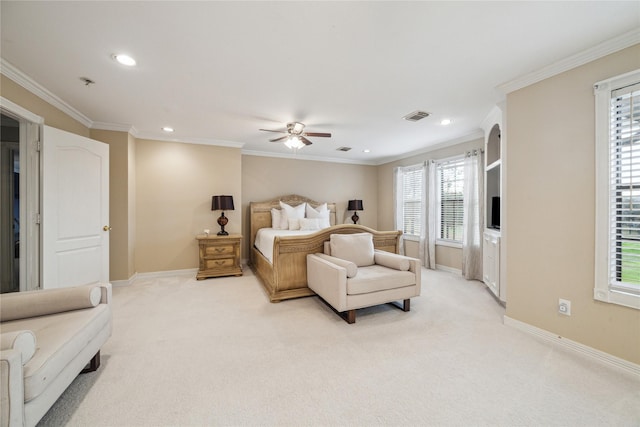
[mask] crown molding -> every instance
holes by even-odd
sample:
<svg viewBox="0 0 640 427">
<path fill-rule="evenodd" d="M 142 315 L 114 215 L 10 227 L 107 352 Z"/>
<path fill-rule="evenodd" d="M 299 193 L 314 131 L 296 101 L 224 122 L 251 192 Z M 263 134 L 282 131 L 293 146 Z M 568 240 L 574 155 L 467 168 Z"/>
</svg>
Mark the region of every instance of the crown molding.
<svg viewBox="0 0 640 427">
<path fill-rule="evenodd" d="M 636 29 L 604 42 L 538 70 L 527 74 L 510 81 L 497 86 L 497 91 L 504 95 L 536 83 L 561 73 L 585 64 L 639 43 L 640 43 L 640 29 Z"/>
<path fill-rule="evenodd" d="M 130 134 L 135 137 L 137 136 L 137 130 L 134 126 L 127 124 L 121 124 L 101 122 L 93 122 L 91 128 L 92 129 L 104 130 L 111 131 L 125 132 Z"/>
<path fill-rule="evenodd" d="M 93 121 L 57 96 L 39 84 L 3 58 L 0 58 L 0 73 L 4 75 L 25 89 L 62 111 L 88 128 L 92 128 Z"/>
<path fill-rule="evenodd" d="M 360 165 L 373 166 L 377 165 L 377 163 L 372 161 L 365 161 L 359 160 L 328 157 L 316 156 L 311 156 L 297 153 L 295 154 L 288 154 L 278 153 L 247 150 L 242 150 L 242 155 L 265 157 L 282 158 L 294 160 L 303 160 L 336 163 Z"/>
<path fill-rule="evenodd" d="M 227 147 L 236 148 L 242 148 L 245 144 L 239 142 L 205 138 L 183 137 L 172 137 L 162 136 L 149 132 L 137 132 L 134 136 L 138 139 L 143 139 L 167 142 L 175 142 L 195 144 Z"/>
<path fill-rule="evenodd" d="M 470 133 L 454 139 L 440 141 L 421 149 L 400 155 L 383 159 L 377 164 L 380 165 L 400 160 L 427 153 L 444 148 L 472 141 L 478 139 L 484 139 L 484 132 L 482 129 L 478 129 Z"/>
</svg>

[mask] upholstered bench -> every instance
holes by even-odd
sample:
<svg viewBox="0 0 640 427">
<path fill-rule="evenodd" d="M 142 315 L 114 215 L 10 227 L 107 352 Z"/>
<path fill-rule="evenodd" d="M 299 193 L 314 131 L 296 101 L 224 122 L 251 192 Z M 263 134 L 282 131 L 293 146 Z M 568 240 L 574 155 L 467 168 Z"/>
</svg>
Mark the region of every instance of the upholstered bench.
<svg viewBox="0 0 640 427">
<path fill-rule="evenodd" d="M 0 298 L 0 333 L 1 412 L 0 417 L 2 426 L 35 426 L 42 417 L 82 370 L 96 370 L 100 363 L 100 349 L 112 333 L 112 316 L 110 304 L 112 291 L 110 284 L 84 286 L 4 294 Z"/>
</svg>

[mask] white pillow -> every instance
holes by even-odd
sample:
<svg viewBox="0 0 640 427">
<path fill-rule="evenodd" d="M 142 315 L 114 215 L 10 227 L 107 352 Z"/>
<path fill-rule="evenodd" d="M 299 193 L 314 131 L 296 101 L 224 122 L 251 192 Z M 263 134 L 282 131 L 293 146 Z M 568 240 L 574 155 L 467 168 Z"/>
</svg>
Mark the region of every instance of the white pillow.
<svg viewBox="0 0 640 427">
<path fill-rule="evenodd" d="M 280 201 L 281 211 L 281 229 L 287 230 L 289 226 L 288 219 L 300 219 L 305 217 L 305 210 L 306 202 L 294 207 Z"/>
<path fill-rule="evenodd" d="M 315 209 L 307 204 L 306 207 L 306 218 L 313 218 L 318 219 L 319 228 L 325 228 L 330 227 L 330 212 L 327 207 L 326 202 Z"/>
<path fill-rule="evenodd" d="M 330 235 L 330 242 L 331 256 L 339 258 L 353 262 L 359 267 L 369 266 L 374 264 L 374 247 L 371 233 L 357 233 L 353 234 L 334 234 Z"/>
<path fill-rule="evenodd" d="M 316 218 L 304 218 L 299 220 L 300 228 L 300 230 L 318 230 L 320 229 L 319 220 Z"/>
<path fill-rule="evenodd" d="M 273 208 L 271 209 L 272 227 L 274 229 L 281 229 L 281 211 L 282 210 Z"/>
<path fill-rule="evenodd" d="M 292 220 L 291 217 L 288 221 L 288 229 L 291 230 L 300 230 L 300 221 L 304 219 L 305 218 L 301 219 L 293 218 Z"/>
</svg>

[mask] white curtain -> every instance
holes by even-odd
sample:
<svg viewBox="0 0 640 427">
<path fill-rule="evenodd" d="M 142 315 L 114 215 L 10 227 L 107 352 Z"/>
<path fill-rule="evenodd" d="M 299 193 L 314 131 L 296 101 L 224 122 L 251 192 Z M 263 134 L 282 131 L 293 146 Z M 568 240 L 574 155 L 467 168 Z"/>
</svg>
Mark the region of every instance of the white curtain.
<svg viewBox="0 0 640 427">
<path fill-rule="evenodd" d="M 482 280 L 483 257 L 482 250 L 482 232 L 484 228 L 484 187 L 483 154 L 481 150 L 475 150 L 466 154 L 464 165 L 464 203 L 462 263 L 462 274 L 467 279 L 471 279 Z"/>
<path fill-rule="evenodd" d="M 419 166 L 420 170 L 422 184 L 420 202 L 420 232 L 418 246 L 418 257 L 423 265 L 427 268 L 435 269 L 435 202 L 431 202 L 432 197 L 435 201 L 435 162 L 429 161 Z M 404 230 L 404 201 L 403 197 L 405 193 L 403 186 L 403 174 L 409 171 L 416 172 L 416 166 L 411 167 L 397 167 L 394 171 L 394 199 L 395 203 L 394 216 L 395 229 Z M 404 255 L 404 239 L 401 237 L 400 253 Z"/>
<path fill-rule="evenodd" d="M 394 225 L 396 230 L 404 230 L 403 201 L 403 181 L 402 177 L 403 169 L 402 167 L 396 167 L 393 174 L 394 180 L 393 188 L 394 212 Z M 405 255 L 403 234 L 401 235 L 399 241 L 399 254 Z"/>
<path fill-rule="evenodd" d="M 436 230 L 437 216 L 437 181 L 436 177 L 437 169 L 435 161 L 430 160 L 426 162 L 425 174 L 427 178 L 425 182 L 426 202 L 425 226 L 426 234 L 425 238 L 426 242 L 425 256 L 423 260 L 423 265 L 427 268 L 436 269 L 435 244 L 437 234 Z"/>
</svg>

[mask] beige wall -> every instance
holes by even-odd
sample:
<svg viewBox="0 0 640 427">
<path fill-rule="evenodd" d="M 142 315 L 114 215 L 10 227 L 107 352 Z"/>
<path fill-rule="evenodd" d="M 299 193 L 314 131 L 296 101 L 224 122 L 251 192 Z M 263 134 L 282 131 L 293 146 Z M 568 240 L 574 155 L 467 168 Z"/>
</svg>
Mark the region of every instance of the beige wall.
<svg viewBox="0 0 640 427">
<path fill-rule="evenodd" d="M 380 229 L 389 230 L 394 229 L 394 221 L 393 180 L 393 172 L 396 167 L 401 166 L 409 166 L 419 164 L 427 160 L 438 160 L 463 154 L 470 150 L 484 147 L 484 138 L 474 140 L 433 150 L 417 155 L 381 165 L 378 168 L 378 180 L 377 184 L 378 194 L 378 225 Z M 443 246 L 436 246 L 436 264 L 455 269 L 460 271 L 462 267 L 462 249 Z M 417 243 L 413 242 L 407 241 L 405 245 L 406 255 L 417 256 Z"/>
<path fill-rule="evenodd" d="M 248 254 L 250 229 L 248 208 L 251 201 L 263 201 L 289 194 L 297 194 L 321 202 L 335 202 L 337 206 L 337 223 L 351 223 L 351 211 L 346 211 L 348 200 L 357 198 L 363 200 L 364 211 L 358 213 L 362 225 L 374 228 L 378 228 L 377 171 L 377 166 L 345 164 L 314 161 L 242 155 L 242 174 L 243 212 L 244 223 L 243 234 L 245 238 L 243 256 L 246 260 Z"/>
<path fill-rule="evenodd" d="M 506 177 L 508 184 L 505 198 L 508 223 L 506 263 L 508 288 L 507 316 L 636 363 L 640 363 L 640 311 L 593 300 L 594 279 L 595 211 L 594 166 L 594 83 L 639 68 L 640 44 L 624 50 L 509 94 L 507 98 Z M 572 315 L 568 317 L 557 313 L 558 298 L 572 301 Z"/>
<path fill-rule="evenodd" d="M 125 132 L 91 129 L 90 138 L 109 144 L 110 175 L 109 208 L 111 230 L 110 235 L 110 280 L 127 280 L 136 272 L 132 253 L 133 249 L 131 243 L 135 242 L 134 223 L 130 221 L 131 217 L 130 213 L 135 205 L 135 201 L 130 194 L 130 184 L 132 168 L 130 164 L 134 160 L 129 156 L 135 151 L 130 149 L 130 143 L 136 140 Z"/>
<path fill-rule="evenodd" d="M 195 236 L 207 228 L 213 233 L 220 230 L 216 220 L 221 215 L 219 211 L 211 212 L 211 195 L 233 195 L 236 210 L 224 212 L 230 221 L 225 228 L 229 233 L 240 233 L 242 229 L 241 205 L 242 201 L 241 176 L 241 151 L 237 148 L 137 139 L 135 156 L 136 174 L 136 230 L 135 263 L 138 273 L 198 268 L 198 248 Z"/>
<path fill-rule="evenodd" d="M 39 97 L 33 94 L 4 75 L 0 75 L 0 95 L 34 114 L 44 118 L 46 125 L 79 135 L 89 137 L 89 129 L 85 126 L 62 111 L 48 103 Z"/>
</svg>

